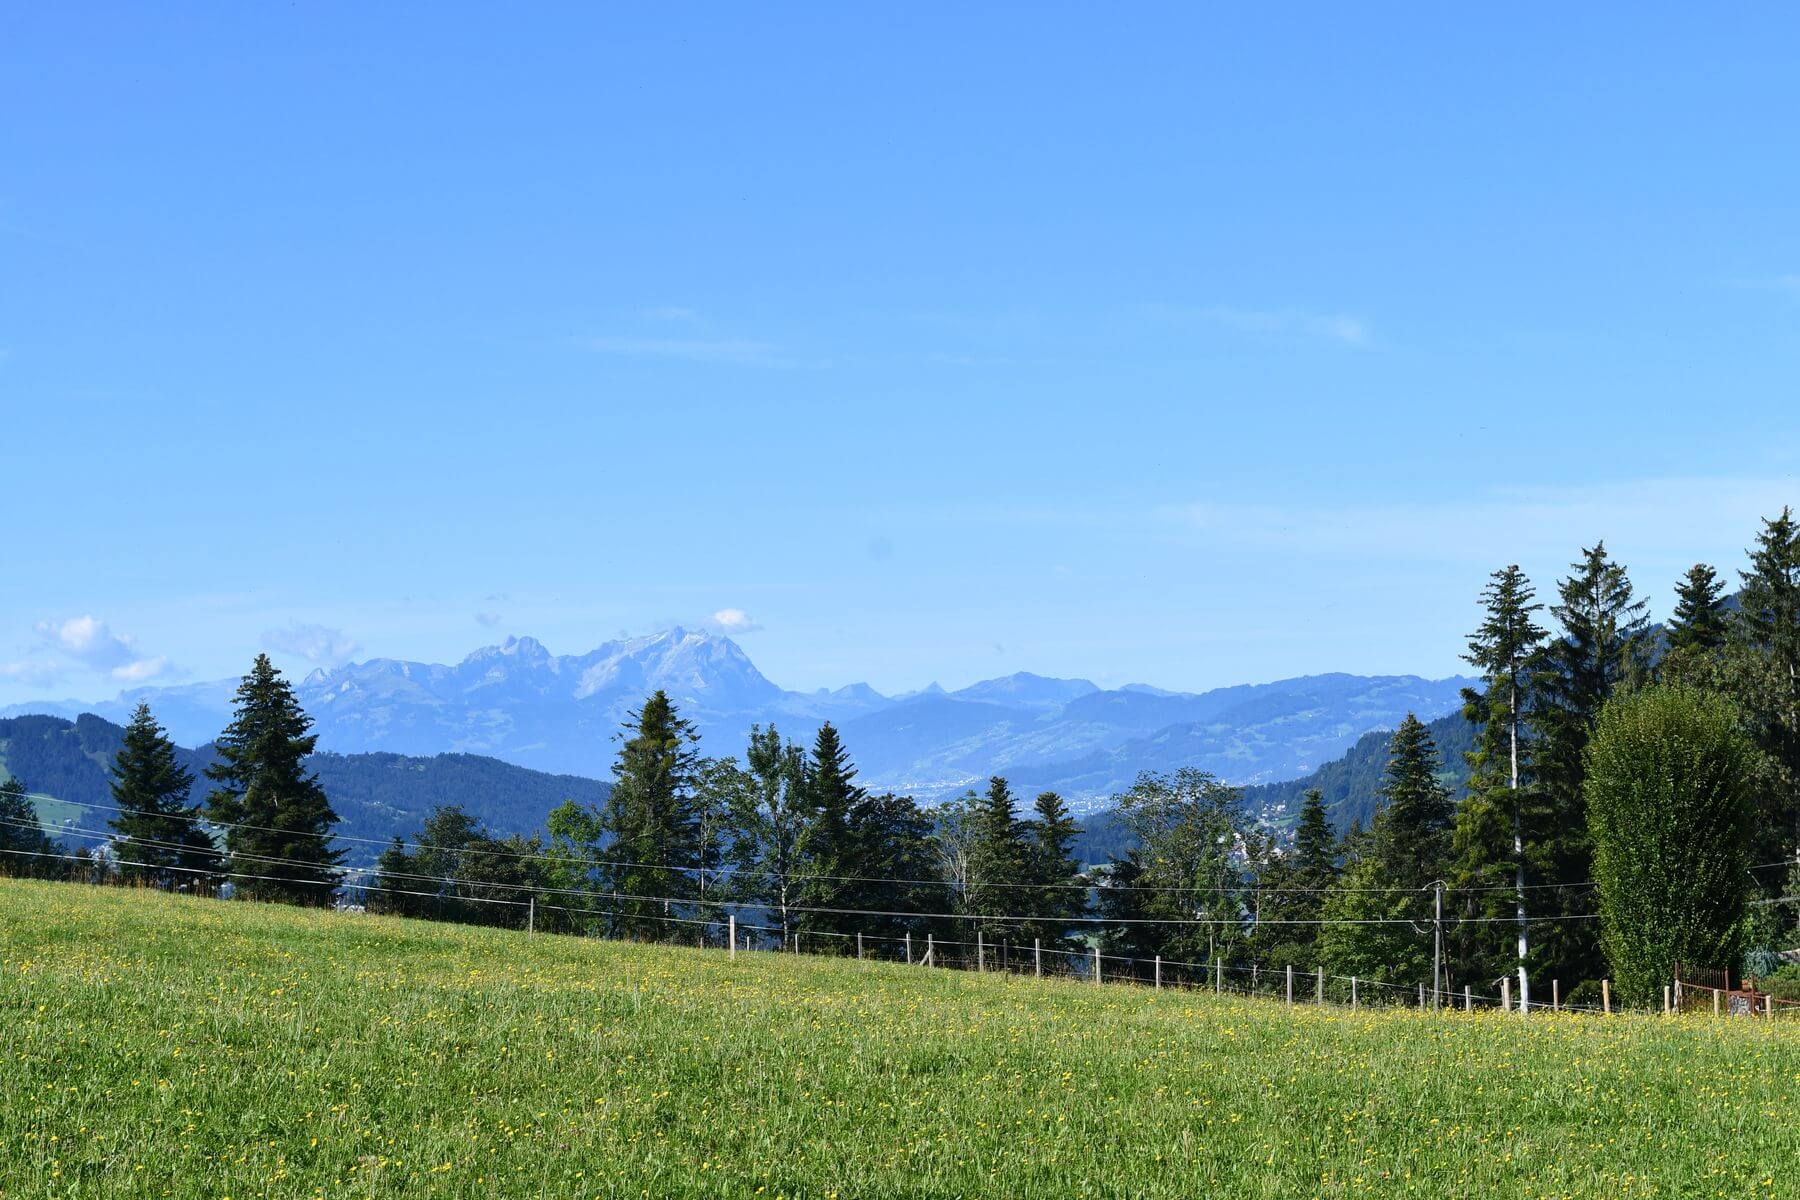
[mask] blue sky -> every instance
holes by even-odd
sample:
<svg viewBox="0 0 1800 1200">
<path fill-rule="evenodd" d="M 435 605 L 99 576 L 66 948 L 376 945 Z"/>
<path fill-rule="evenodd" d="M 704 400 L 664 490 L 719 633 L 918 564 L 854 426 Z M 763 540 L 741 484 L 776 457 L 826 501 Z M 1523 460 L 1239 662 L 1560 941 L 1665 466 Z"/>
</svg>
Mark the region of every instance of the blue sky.
<svg viewBox="0 0 1800 1200">
<path fill-rule="evenodd" d="M 1661 613 L 1678 571 L 1700 558 L 1735 569 L 1759 517 L 1799 500 L 1800 237 L 1793 10 L 1281 8 L 974 6 L 403 7 L 13 5 L 0 20 L 0 468 L 9 498 L 0 607 L 0 703 L 234 674 L 264 645 L 287 667 L 378 655 L 449 661 L 510 631 L 574 652 L 621 633 L 714 620 L 782 685 L 950 686 L 1019 669 L 1193 689 L 1319 671 L 1453 673 L 1487 571 L 1518 560 L 1547 588 L 1582 545 L 1605 537 Z"/>
</svg>

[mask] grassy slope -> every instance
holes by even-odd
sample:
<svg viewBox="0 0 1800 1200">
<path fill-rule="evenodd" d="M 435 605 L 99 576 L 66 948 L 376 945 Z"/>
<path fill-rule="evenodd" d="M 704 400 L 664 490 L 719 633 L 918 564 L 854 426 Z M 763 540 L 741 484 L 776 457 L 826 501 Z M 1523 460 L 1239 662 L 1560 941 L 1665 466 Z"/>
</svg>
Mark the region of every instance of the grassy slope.
<svg viewBox="0 0 1800 1200">
<path fill-rule="evenodd" d="M 974 1196 L 1756 1196 L 1800 1194 L 1800 1027 L 1739 1021 L 1453 1016 L 1285 1009 L 1271 1003 L 803 958 L 619 945 L 60 885 L 0 883 L 0 1196 L 721 1196 Z"/>
</svg>

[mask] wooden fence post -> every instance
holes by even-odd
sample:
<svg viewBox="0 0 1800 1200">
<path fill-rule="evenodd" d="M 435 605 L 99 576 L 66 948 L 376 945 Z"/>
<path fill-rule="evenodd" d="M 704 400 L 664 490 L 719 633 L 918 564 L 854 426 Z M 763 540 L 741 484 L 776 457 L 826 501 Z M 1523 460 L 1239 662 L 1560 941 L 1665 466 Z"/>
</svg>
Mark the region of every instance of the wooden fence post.
<svg viewBox="0 0 1800 1200">
<path fill-rule="evenodd" d="M 907 931 L 904 936 L 905 948 L 905 962 L 910 965 L 913 961 L 912 942 L 910 931 Z"/>
<path fill-rule="evenodd" d="M 1034 977 L 1041 977 L 1041 939 L 1034 937 Z"/>
<path fill-rule="evenodd" d="M 1162 962 L 1160 954 L 1155 956 L 1154 965 L 1154 988 L 1161 989 L 1161 973 Z"/>
<path fill-rule="evenodd" d="M 1671 991 L 1670 985 L 1664 985 L 1663 992 L 1663 1012 L 1666 1017 L 1672 1012 Z"/>
<path fill-rule="evenodd" d="M 1713 989 L 1713 1014 L 1716 1018 L 1721 1015 L 1721 1000 L 1722 992 L 1718 989 Z"/>
<path fill-rule="evenodd" d="M 1422 1011 L 1426 1007 L 1425 986 L 1421 982 L 1418 992 L 1419 1007 Z"/>
<path fill-rule="evenodd" d="M 1472 1012 L 1472 988 L 1466 983 L 1463 992 L 1464 1003 L 1463 1007 L 1465 1012 Z"/>
<path fill-rule="evenodd" d="M 535 896 L 529 897 L 528 922 L 528 933 L 535 933 Z"/>
<path fill-rule="evenodd" d="M 1601 984 L 1603 1007 L 1603 1013 L 1610 1016 L 1612 1009 L 1610 995 L 1610 979 L 1602 979 Z"/>
<path fill-rule="evenodd" d="M 978 928 L 977 933 L 977 966 L 978 972 L 985 971 L 985 946 L 981 932 Z"/>
<path fill-rule="evenodd" d="M 1290 1007 L 1293 1003 L 1293 969 L 1290 963 L 1286 968 L 1286 1002 Z"/>
<path fill-rule="evenodd" d="M 1766 1019 L 1772 1019 L 1774 1015 L 1774 1007 L 1775 999 L 1771 993 L 1770 995 L 1765 996 L 1765 1015 Z"/>
<path fill-rule="evenodd" d="M 1325 979 L 1322 966 L 1315 966 L 1316 976 L 1315 1000 L 1317 1004 L 1322 1006 L 1325 1002 Z"/>
<path fill-rule="evenodd" d="M 1094 984 L 1099 985 L 1102 980 L 1101 952 L 1097 943 L 1093 949 Z"/>
<path fill-rule="evenodd" d="M 1219 959 L 1215 959 L 1215 993 L 1216 995 L 1222 992 L 1222 982 L 1223 962 Z"/>
<path fill-rule="evenodd" d="M 857 958 L 860 962 L 864 957 L 863 933 L 859 930 L 856 935 L 856 946 Z"/>
<path fill-rule="evenodd" d="M 728 944 L 729 950 L 728 957 L 729 961 L 735 961 L 737 946 L 737 941 L 735 915 L 733 914 L 728 917 Z"/>
<path fill-rule="evenodd" d="M 1511 975 L 1501 976 L 1501 1003 L 1503 1010 L 1511 1010 Z"/>
<path fill-rule="evenodd" d="M 1356 1012 L 1358 1007 L 1358 982 L 1357 977 L 1351 976 L 1351 1008 L 1352 1012 Z"/>
<path fill-rule="evenodd" d="M 1560 980 L 1552 978 L 1552 994 L 1553 1000 L 1552 1007 L 1553 1011 L 1560 1011 Z"/>
<path fill-rule="evenodd" d="M 932 966 L 935 962 L 934 955 L 935 947 L 933 934 L 928 933 L 925 959 L 924 961 L 926 966 Z"/>
</svg>

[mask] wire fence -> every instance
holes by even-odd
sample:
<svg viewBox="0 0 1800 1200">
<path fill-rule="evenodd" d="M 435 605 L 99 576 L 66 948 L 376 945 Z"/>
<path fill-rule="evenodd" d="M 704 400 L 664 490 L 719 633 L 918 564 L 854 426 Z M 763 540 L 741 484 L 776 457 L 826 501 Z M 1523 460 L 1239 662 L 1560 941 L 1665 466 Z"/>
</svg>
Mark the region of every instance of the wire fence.
<svg viewBox="0 0 1800 1200">
<path fill-rule="evenodd" d="M 361 911 L 356 899 L 376 895 L 524 910 L 526 929 L 539 933 L 538 914 L 559 914 L 584 936 L 607 936 L 604 930 L 579 919 L 600 917 L 670 930 L 664 941 L 726 952 L 818 954 L 931 968 L 1264 998 L 1289 1004 L 1310 1004 L 1348 1009 L 1405 1007 L 1437 1011 L 1505 1010 L 1611 1015 L 1615 1006 L 1567 1003 L 1552 980 L 1550 1005 L 1531 1005 L 1510 993 L 1511 977 L 1502 977 L 1498 994 L 1441 974 L 1435 984 L 1329 973 L 1322 968 L 1235 962 L 1220 956 L 1204 961 L 1105 952 L 1098 943 L 1084 946 L 985 937 L 979 927 L 983 921 L 1062 923 L 1071 919 L 1026 915 L 986 918 L 957 914 L 870 914 L 943 917 L 978 926 L 972 940 L 933 932 L 894 934 L 817 929 L 770 922 L 768 906 L 749 901 L 663 897 L 445 876 L 407 875 L 400 882 L 420 882 L 420 887 L 395 886 L 394 877 L 356 866 L 309 878 L 239 870 L 211 871 L 144 862 L 114 855 L 113 864 L 214 879 L 326 888 L 340 910 Z M 1714 1016 L 1800 1017 L 1800 1004 L 1760 994 L 1749 1011 L 1729 999 L 1744 994 L 1678 981 L 1664 992 L 1664 1015 L 1705 1013 L 1693 997 L 1711 992 Z M 91 866 L 96 861 L 88 855 L 7 849 L 0 854 Z M 239 855 L 234 860 L 311 868 L 317 865 L 269 856 Z M 444 887 L 516 890 L 513 895 L 445 894 Z M 789 912 L 856 915 L 863 910 L 790 908 Z M 635 906 L 624 908 L 573 903 L 576 898 L 597 898 Z M 663 905 L 663 912 L 648 911 L 645 905 Z"/>
</svg>

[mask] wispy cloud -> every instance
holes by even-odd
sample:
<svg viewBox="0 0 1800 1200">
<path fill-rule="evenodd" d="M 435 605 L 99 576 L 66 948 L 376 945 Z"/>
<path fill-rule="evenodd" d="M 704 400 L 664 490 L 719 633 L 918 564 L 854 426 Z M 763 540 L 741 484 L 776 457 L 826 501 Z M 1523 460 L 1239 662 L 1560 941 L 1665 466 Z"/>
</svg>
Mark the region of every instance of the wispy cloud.
<svg viewBox="0 0 1800 1200">
<path fill-rule="evenodd" d="M 704 363 L 726 364 L 778 369 L 802 369 L 822 367 L 825 363 L 800 359 L 767 342 L 740 338 L 703 339 L 620 336 L 602 336 L 587 339 L 584 344 L 588 349 L 608 355 L 657 358 Z"/>
<path fill-rule="evenodd" d="M 262 636 L 262 645 L 269 650 L 298 657 L 317 666 L 334 666 L 349 660 L 360 648 L 359 644 L 341 630 L 317 624 L 295 622 L 286 627 L 267 631 Z"/>
<path fill-rule="evenodd" d="M 1148 308 L 1152 314 L 1166 320 L 1198 321 L 1246 333 L 1270 337 L 1323 341 L 1350 348 L 1368 348 L 1372 342 L 1372 330 L 1363 318 L 1345 313 L 1320 312 L 1297 308 L 1269 309 L 1251 309 L 1228 306 L 1183 307 L 1158 305 Z"/>
<path fill-rule="evenodd" d="M 0 664 L 0 679 L 36 687 L 46 687 L 61 681 L 69 673 L 66 665 L 57 661 L 45 659 L 33 660 L 28 659 Z"/>
<path fill-rule="evenodd" d="M 738 635 L 761 631 L 764 627 L 743 610 L 736 608 L 724 608 L 697 622 L 702 628 L 727 635 Z"/>
</svg>

